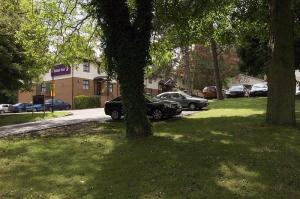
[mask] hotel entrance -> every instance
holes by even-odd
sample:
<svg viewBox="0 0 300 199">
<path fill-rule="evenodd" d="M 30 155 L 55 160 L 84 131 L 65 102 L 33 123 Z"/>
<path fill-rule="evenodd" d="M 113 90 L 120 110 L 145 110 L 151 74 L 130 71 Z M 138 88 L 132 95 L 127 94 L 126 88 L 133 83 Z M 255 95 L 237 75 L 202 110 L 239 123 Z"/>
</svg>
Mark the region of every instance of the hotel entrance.
<svg viewBox="0 0 300 199">
<path fill-rule="evenodd" d="M 118 82 L 114 81 L 110 82 L 107 80 L 107 77 L 101 76 L 94 78 L 94 94 L 100 97 L 101 103 L 101 107 L 103 107 L 106 101 L 108 101 L 118 96 L 120 92 L 119 91 L 119 86 Z"/>
</svg>

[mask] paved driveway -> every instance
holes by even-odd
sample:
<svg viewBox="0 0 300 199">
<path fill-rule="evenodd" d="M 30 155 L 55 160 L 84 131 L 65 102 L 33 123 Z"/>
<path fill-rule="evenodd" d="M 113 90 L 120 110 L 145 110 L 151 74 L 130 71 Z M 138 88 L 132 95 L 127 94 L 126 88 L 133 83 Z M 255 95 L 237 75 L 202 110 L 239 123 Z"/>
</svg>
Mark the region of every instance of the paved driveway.
<svg viewBox="0 0 300 199">
<path fill-rule="evenodd" d="M 11 125 L 0 127 L 0 137 L 5 137 L 11 135 L 23 134 L 25 133 L 42 130 L 46 129 L 51 128 L 75 124 L 86 122 L 94 122 L 92 121 L 102 122 L 111 121 L 111 120 L 110 116 L 105 115 L 104 110 L 103 108 L 96 108 L 96 109 L 74 110 L 67 111 L 73 114 L 72 115 L 63 117 L 40 121 L 25 123 L 21 124 Z M 183 111 L 182 115 L 188 115 L 193 113 L 195 112 L 187 111 Z"/>
</svg>

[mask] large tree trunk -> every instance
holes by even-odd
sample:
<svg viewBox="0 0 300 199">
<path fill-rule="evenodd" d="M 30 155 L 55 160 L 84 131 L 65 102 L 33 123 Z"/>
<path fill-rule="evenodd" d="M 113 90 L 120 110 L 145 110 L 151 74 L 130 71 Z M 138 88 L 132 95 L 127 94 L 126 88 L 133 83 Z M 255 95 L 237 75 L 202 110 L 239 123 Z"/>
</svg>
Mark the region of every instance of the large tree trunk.
<svg viewBox="0 0 300 199">
<path fill-rule="evenodd" d="M 221 100 L 225 99 L 224 98 L 222 91 L 222 83 L 220 75 L 219 64 L 218 54 L 217 49 L 217 43 L 212 37 L 211 40 L 211 46 L 213 62 L 214 72 L 214 76 L 215 82 L 217 93 L 217 99 Z"/>
<path fill-rule="evenodd" d="M 183 47 L 184 61 L 184 77 L 187 90 L 188 94 L 192 95 L 193 89 L 193 77 L 190 75 L 192 74 L 191 72 L 190 55 L 190 50 L 188 46 L 187 47 Z"/>
<path fill-rule="evenodd" d="M 270 41 L 272 52 L 272 57 L 268 74 L 268 84 L 269 90 L 268 94 L 267 115 L 266 121 L 271 124 L 288 125 L 295 125 L 295 75 L 293 63 L 294 63 L 293 32 L 293 23 L 292 0 L 270 0 L 271 18 L 271 28 Z"/>
<path fill-rule="evenodd" d="M 105 0 L 93 0 L 92 4 L 95 8 L 95 13 L 101 26 L 103 33 L 103 42 L 105 49 L 105 53 L 109 69 L 116 73 L 117 73 L 121 88 L 121 93 L 123 100 L 123 109 L 125 114 L 126 132 L 127 137 L 145 137 L 152 134 L 152 128 L 146 114 L 146 104 L 144 94 L 144 72 L 149 56 L 149 50 L 152 25 L 152 17 L 153 0 L 135 0 L 135 10 L 134 19 L 130 15 L 128 5 L 126 0 L 115 0 L 111 1 Z"/>
<path fill-rule="evenodd" d="M 146 106 L 144 94 L 144 71 L 143 67 L 136 67 L 137 64 L 142 64 L 137 61 L 138 52 L 135 56 L 129 59 L 125 62 L 119 62 L 122 64 L 123 68 L 120 74 L 119 80 L 120 82 L 121 94 L 123 98 L 123 103 L 125 115 L 126 133 L 127 137 L 143 137 L 151 135 L 151 125 L 146 115 Z"/>
</svg>

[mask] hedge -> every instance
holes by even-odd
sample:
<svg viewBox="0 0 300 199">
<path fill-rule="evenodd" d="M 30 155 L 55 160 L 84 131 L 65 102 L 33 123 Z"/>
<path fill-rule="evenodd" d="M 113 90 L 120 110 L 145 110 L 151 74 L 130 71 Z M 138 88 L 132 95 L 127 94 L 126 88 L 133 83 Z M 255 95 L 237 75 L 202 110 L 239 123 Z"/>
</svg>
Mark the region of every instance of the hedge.
<svg viewBox="0 0 300 199">
<path fill-rule="evenodd" d="M 89 96 L 79 95 L 81 96 L 76 96 L 74 99 L 74 103 L 75 109 L 83 109 L 92 108 L 96 108 L 100 107 L 100 97 L 98 96 Z"/>
</svg>

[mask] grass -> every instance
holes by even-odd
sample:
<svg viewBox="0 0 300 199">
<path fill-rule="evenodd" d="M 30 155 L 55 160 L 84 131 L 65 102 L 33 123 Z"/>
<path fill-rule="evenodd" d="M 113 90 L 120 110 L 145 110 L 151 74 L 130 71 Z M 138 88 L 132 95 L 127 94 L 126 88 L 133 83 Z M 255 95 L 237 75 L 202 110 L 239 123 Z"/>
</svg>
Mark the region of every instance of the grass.
<svg viewBox="0 0 300 199">
<path fill-rule="evenodd" d="M 266 103 L 265 99 L 233 99 L 222 102 L 211 102 L 209 110 L 200 112 L 190 117 L 181 119 L 154 123 L 155 136 L 146 139 L 136 140 L 128 140 L 123 137 L 123 123 L 110 123 L 106 124 L 90 123 L 45 131 L 26 137 L 14 137 L 0 140 L 0 198 L 47 198 L 56 199 L 69 198 L 73 199 L 82 198 L 129 198 L 148 199 L 161 198 L 169 199 L 202 198 L 221 199 L 244 198 L 268 198 L 272 199 L 287 198 L 295 199 L 300 198 L 300 130 L 295 128 L 272 126 L 264 124 L 264 110 Z M 299 103 L 296 110 L 300 110 Z"/>
<path fill-rule="evenodd" d="M 32 114 L 30 113 L 20 114 L 0 115 L 0 127 L 3 126 L 7 125 L 18 124 L 22 123 L 38 121 L 48 119 L 54 118 L 61 117 L 68 115 L 68 113 L 66 112 L 56 112 L 52 113 L 50 112 L 46 112 L 45 116 L 44 113 L 36 113 Z"/>
</svg>

